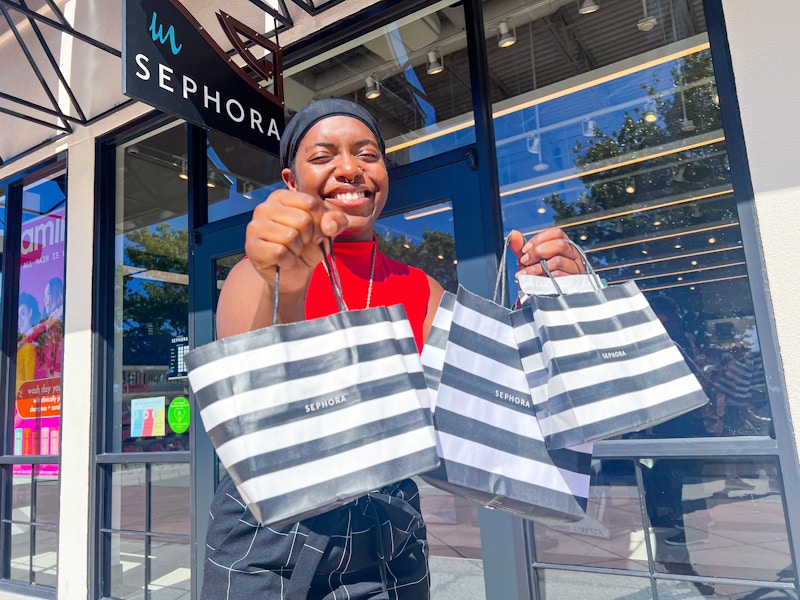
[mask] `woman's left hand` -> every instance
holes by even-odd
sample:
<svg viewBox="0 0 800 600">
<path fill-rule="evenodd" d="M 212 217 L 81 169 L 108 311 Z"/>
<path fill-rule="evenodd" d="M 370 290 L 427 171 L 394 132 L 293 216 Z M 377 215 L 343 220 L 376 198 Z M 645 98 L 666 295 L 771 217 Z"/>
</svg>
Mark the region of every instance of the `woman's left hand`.
<svg viewBox="0 0 800 600">
<path fill-rule="evenodd" d="M 514 230 L 510 234 L 510 246 L 517 258 L 518 268 L 517 276 L 522 274 L 543 276 L 545 272 L 541 265 L 539 260 L 546 260 L 548 269 L 555 276 L 578 274 L 584 273 L 585 271 L 579 252 L 569 243 L 567 235 L 559 228 L 554 227 L 538 233 L 526 242 L 520 232 Z"/>
</svg>

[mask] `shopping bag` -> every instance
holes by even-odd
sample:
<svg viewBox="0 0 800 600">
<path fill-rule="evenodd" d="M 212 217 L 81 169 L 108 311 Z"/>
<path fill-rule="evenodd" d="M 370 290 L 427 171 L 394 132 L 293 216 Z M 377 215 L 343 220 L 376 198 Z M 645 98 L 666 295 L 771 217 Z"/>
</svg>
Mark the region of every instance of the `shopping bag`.
<svg viewBox="0 0 800 600">
<path fill-rule="evenodd" d="M 563 293 L 554 277 L 556 293 L 552 295 L 532 295 L 528 316 L 534 330 L 531 336 L 539 339 L 540 355 L 519 339 L 526 351 L 526 371 L 532 392 L 538 399 L 535 409 L 549 448 L 562 448 L 647 428 L 704 405 L 708 400 L 699 382 L 634 281 L 578 293 Z M 584 255 L 584 262 L 592 277 L 596 277 Z"/>
<path fill-rule="evenodd" d="M 188 376 L 205 428 L 221 460 L 251 512 L 261 524 L 278 526 L 318 515 L 396 481 L 431 470 L 439 463 L 424 376 L 410 325 L 402 305 L 343 312 L 304 322 L 276 325 L 213 342 L 187 353 Z"/>
<path fill-rule="evenodd" d="M 444 355 L 452 321 L 453 310 L 457 296 L 451 292 L 445 291 L 440 301 L 420 356 L 429 396 L 431 410 L 435 412 L 435 406 L 444 363 Z"/>
<path fill-rule="evenodd" d="M 501 305 L 476 295 L 460 286 L 457 295 L 445 294 L 422 353 L 422 360 L 432 404 L 441 466 L 422 478 L 432 485 L 490 508 L 495 508 L 523 517 L 549 523 L 574 521 L 584 518 L 589 487 L 592 445 L 548 452 L 534 412 L 510 323 L 510 311 Z"/>
</svg>

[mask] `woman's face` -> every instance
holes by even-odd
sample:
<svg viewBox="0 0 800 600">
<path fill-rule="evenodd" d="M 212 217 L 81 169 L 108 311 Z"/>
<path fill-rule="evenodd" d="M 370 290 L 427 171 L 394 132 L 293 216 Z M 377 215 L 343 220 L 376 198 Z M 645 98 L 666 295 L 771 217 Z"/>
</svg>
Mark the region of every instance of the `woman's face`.
<svg viewBox="0 0 800 600">
<path fill-rule="evenodd" d="M 348 216 L 348 228 L 338 237 L 353 240 L 372 240 L 373 226 L 385 205 L 388 195 L 388 173 L 377 141 L 371 130 L 360 120 L 345 116 L 333 116 L 322 120 L 313 125 L 302 139 L 295 160 L 294 172 L 286 168 L 282 173 L 288 188 L 321 198 L 328 207 L 339 209 Z"/>
<path fill-rule="evenodd" d="M 50 286 L 49 283 L 46 286 L 44 291 L 43 302 L 45 313 L 49 314 L 54 307 L 51 306 L 52 301 L 51 296 Z"/>
<path fill-rule="evenodd" d="M 23 304 L 18 307 L 18 331 L 21 333 L 28 331 L 32 326 L 31 320 L 32 314 L 32 310 L 28 306 Z"/>
</svg>

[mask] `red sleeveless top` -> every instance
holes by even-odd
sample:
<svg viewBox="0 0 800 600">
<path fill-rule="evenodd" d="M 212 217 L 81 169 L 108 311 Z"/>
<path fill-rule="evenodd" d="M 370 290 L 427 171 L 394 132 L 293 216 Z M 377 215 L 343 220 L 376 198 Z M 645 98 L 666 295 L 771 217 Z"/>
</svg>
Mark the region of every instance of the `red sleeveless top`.
<svg viewBox="0 0 800 600">
<path fill-rule="evenodd" d="M 427 312 L 430 290 L 426 274 L 421 270 L 390 259 L 377 249 L 370 306 L 389 306 L 395 304 L 403 304 L 414 334 L 417 347 L 421 353 L 423 345 L 423 325 Z M 366 307 L 373 253 L 378 240 L 374 239 L 370 242 L 352 242 L 338 241 L 334 243 L 334 254 L 346 305 L 351 310 L 360 310 Z M 305 314 L 307 319 L 318 318 L 338 312 L 330 280 L 323 263 L 319 263 L 312 274 L 305 302 Z"/>
</svg>

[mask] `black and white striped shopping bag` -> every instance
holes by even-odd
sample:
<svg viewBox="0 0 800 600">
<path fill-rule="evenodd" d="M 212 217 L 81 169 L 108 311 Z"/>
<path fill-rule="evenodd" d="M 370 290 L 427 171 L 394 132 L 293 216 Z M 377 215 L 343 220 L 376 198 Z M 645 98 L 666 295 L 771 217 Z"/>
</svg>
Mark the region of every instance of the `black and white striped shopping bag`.
<svg viewBox="0 0 800 600">
<path fill-rule="evenodd" d="M 214 342 L 187 353 L 188 377 L 206 429 L 218 455 L 253 514 L 263 524 L 278 525 L 301 520 L 329 510 L 386 485 L 436 468 L 439 462 L 424 376 L 409 322 L 401 305 L 340 313 L 304 322 L 277 325 Z"/>
<path fill-rule="evenodd" d="M 704 405 L 708 400 L 699 382 L 635 283 L 631 282 L 579 293 L 531 297 L 534 334 L 539 339 L 541 355 L 528 355 L 529 365 L 539 360 L 545 373 L 532 374 L 535 367 L 526 368 L 532 389 L 541 391 L 542 376 L 546 377 L 545 395 L 535 404 L 540 423 L 550 448 L 561 448 L 647 428 Z"/>
<path fill-rule="evenodd" d="M 446 295 L 434 321 L 422 358 L 434 410 L 434 417 L 441 467 L 423 476 L 430 484 L 488 507 L 500 509 L 523 517 L 551 523 L 574 521 L 584 517 L 589 488 L 592 445 L 549 452 L 546 447 L 532 405 L 510 321 L 510 310 L 459 287 L 458 296 Z"/>
</svg>

